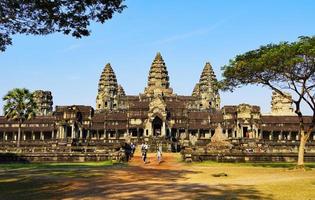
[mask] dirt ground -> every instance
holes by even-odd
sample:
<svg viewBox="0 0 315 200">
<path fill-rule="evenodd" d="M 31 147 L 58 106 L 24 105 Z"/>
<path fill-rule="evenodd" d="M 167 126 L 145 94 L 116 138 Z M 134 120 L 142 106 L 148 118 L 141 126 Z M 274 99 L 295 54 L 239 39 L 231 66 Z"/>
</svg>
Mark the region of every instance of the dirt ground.
<svg viewBox="0 0 315 200">
<path fill-rule="evenodd" d="M 140 154 L 138 151 L 136 155 L 128 165 L 114 165 L 110 167 L 98 168 L 70 168 L 50 169 L 4 170 L 0 171 L 0 199 L 287 199 L 285 200 L 294 199 L 315 199 L 315 170 L 303 171 L 295 171 L 282 168 L 249 167 L 230 164 L 216 165 L 188 164 L 179 162 L 179 154 L 163 153 L 163 162 L 160 164 L 157 163 L 155 154 L 149 154 L 149 163 L 145 164 L 141 161 Z M 212 176 L 219 173 L 226 173 L 228 176 L 218 177 Z"/>
</svg>

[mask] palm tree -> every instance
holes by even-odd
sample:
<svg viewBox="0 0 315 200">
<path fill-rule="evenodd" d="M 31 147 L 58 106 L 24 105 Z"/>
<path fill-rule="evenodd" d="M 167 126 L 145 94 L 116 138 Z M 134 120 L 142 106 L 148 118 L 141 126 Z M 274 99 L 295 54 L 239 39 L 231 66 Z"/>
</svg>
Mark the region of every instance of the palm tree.
<svg viewBox="0 0 315 200">
<path fill-rule="evenodd" d="M 5 117 L 9 120 L 13 120 L 17 122 L 18 124 L 17 148 L 20 144 L 21 130 L 21 125 L 27 120 L 29 120 L 35 117 L 36 103 L 34 102 L 32 93 L 27 89 L 23 88 L 16 88 L 11 90 L 3 97 L 3 101 L 5 101 L 4 107 L 3 109 Z"/>
</svg>

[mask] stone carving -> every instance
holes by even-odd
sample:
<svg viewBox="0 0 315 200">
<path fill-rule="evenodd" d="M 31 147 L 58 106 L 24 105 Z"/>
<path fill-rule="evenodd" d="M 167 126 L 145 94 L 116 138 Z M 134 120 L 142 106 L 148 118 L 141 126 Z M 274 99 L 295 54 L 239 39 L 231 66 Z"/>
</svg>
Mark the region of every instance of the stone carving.
<svg viewBox="0 0 315 200">
<path fill-rule="evenodd" d="M 119 107 L 118 102 L 118 97 L 121 96 L 125 96 L 125 94 L 124 90 L 121 85 L 118 85 L 117 81 L 116 76 L 109 62 L 104 68 L 99 81 L 98 92 L 98 94 L 96 100 L 96 109 L 97 111 L 104 110 L 109 110 L 116 109 Z"/>
<path fill-rule="evenodd" d="M 216 109 L 220 109 L 220 97 L 217 86 L 217 80 L 214 72 L 210 63 L 208 62 L 207 62 L 204 68 L 200 77 L 199 83 L 196 84 L 193 91 L 192 96 L 194 96 L 198 98 L 196 102 L 197 106 L 197 108 L 204 109 L 208 109 L 212 108 Z"/>
<path fill-rule="evenodd" d="M 118 96 L 126 96 L 125 92 L 122 86 L 120 85 L 118 85 L 118 93 L 117 91 Z"/>
<path fill-rule="evenodd" d="M 36 115 L 39 116 L 51 115 L 53 110 L 53 106 L 52 108 L 53 103 L 53 99 L 52 95 L 50 91 L 37 90 L 33 92 L 33 98 L 36 103 L 37 107 L 36 111 Z"/>
<path fill-rule="evenodd" d="M 198 97 L 200 94 L 200 90 L 199 83 L 197 83 L 194 88 L 192 94 L 192 96 Z"/>
<path fill-rule="evenodd" d="M 157 53 L 157 54 L 151 66 L 149 73 L 148 81 L 148 85 L 145 89 L 144 94 L 147 96 L 151 97 L 159 95 L 164 96 L 171 96 L 173 92 L 172 88 L 170 88 L 169 78 L 167 69 L 163 59 L 160 53 Z"/>
<path fill-rule="evenodd" d="M 281 95 L 274 91 L 272 93 L 271 110 L 271 114 L 274 115 L 295 115 L 295 114 L 292 107 L 293 100 L 292 102 L 292 97 L 289 93 L 285 93 L 286 96 Z"/>
<path fill-rule="evenodd" d="M 222 128 L 220 124 L 219 124 L 215 130 L 215 134 L 211 137 L 211 142 L 208 146 L 208 147 L 213 148 L 227 148 L 231 146 L 231 144 L 226 136 L 226 135 L 223 134 Z"/>
<path fill-rule="evenodd" d="M 165 123 L 167 115 L 166 110 L 166 104 L 161 96 L 157 96 L 153 98 L 150 103 L 149 106 L 148 118 L 145 123 L 145 129 L 148 130 L 149 133 L 152 133 L 152 123 L 155 117 L 159 117 L 163 122 L 162 130 L 161 131 L 161 135 L 165 135 Z"/>
</svg>

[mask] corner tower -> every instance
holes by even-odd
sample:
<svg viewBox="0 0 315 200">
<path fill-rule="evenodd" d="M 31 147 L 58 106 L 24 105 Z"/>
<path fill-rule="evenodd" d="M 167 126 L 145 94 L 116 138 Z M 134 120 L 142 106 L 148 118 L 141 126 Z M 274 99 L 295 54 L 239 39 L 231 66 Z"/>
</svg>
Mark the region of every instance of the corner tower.
<svg viewBox="0 0 315 200">
<path fill-rule="evenodd" d="M 109 62 L 104 68 L 102 73 L 100 77 L 98 88 L 98 94 L 96 100 L 96 110 L 98 111 L 105 110 L 109 110 L 116 109 L 118 106 L 118 97 L 122 95 L 124 95 L 123 88 L 120 86 L 118 86 L 116 76 Z"/>
<path fill-rule="evenodd" d="M 33 92 L 33 97 L 37 107 L 36 110 L 36 114 L 37 116 L 41 116 L 52 115 L 53 109 L 52 104 L 53 106 L 53 97 L 50 91 L 37 90 Z"/>
<path fill-rule="evenodd" d="M 173 92 L 172 88 L 170 88 L 169 78 L 167 69 L 164 61 L 160 53 L 158 51 L 155 58 L 152 63 L 149 73 L 148 80 L 148 86 L 145 88 L 144 93 L 146 96 L 151 97 L 160 95 L 163 96 L 171 96 Z"/>
<path fill-rule="evenodd" d="M 216 76 L 210 63 L 208 62 L 207 62 L 204 67 L 204 68 L 200 77 L 199 83 L 196 84 L 193 92 L 192 95 L 198 98 L 198 105 L 197 107 L 201 109 L 211 109 L 209 108 L 219 109 L 220 107 L 220 96 L 218 91 L 217 82 Z"/>
</svg>

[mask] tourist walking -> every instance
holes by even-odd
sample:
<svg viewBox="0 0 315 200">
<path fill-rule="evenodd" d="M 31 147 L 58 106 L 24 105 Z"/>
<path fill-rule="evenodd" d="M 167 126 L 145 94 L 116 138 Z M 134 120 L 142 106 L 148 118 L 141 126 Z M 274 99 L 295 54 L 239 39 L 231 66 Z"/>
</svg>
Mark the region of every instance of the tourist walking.
<svg viewBox="0 0 315 200">
<path fill-rule="evenodd" d="M 142 144 L 141 147 L 142 159 L 145 165 L 147 162 L 147 157 L 148 145 L 146 144 Z"/>
<path fill-rule="evenodd" d="M 132 150 L 130 145 L 126 142 L 124 145 L 123 150 L 124 148 L 125 154 L 125 161 L 128 162 L 129 161 L 131 157 L 130 158 Z"/>
<path fill-rule="evenodd" d="M 158 145 L 157 150 L 157 157 L 158 163 L 159 165 L 162 161 L 162 145 Z"/>
<path fill-rule="evenodd" d="M 131 143 L 130 147 L 131 145 L 131 157 L 135 156 L 134 155 L 134 154 L 136 147 L 134 143 Z"/>
</svg>

